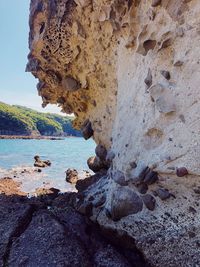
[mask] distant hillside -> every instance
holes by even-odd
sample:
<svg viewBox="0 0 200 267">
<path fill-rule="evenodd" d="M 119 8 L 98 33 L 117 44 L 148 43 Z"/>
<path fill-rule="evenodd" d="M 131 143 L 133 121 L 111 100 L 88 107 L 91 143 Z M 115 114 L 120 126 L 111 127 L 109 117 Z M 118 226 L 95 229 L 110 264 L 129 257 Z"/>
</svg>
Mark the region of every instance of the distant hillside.
<svg viewBox="0 0 200 267">
<path fill-rule="evenodd" d="M 81 136 L 80 131 L 75 130 L 72 126 L 72 122 L 73 118 L 66 116 L 62 116 L 55 114 L 38 112 L 29 108 L 24 107 L 15 105 L 10 105 L 0 102 L 0 135 L 32 135 L 55 136 Z"/>
</svg>

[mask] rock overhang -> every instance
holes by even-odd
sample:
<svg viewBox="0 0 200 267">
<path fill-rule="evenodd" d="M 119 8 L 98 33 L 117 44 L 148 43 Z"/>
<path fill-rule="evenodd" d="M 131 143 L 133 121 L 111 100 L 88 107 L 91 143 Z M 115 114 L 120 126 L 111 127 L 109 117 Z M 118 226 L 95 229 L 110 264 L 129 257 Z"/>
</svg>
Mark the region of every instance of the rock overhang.
<svg viewBox="0 0 200 267">
<path fill-rule="evenodd" d="M 96 142 L 108 150 L 105 162 L 109 164 L 110 168 L 107 174 L 107 180 L 98 181 L 96 189 L 87 190 L 88 198 L 101 188 L 101 194 L 106 194 L 106 200 L 101 207 L 93 207 L 93 219 L 106 227 L 110 227 L 119 231 L 123 230 L 135 238 L 136 244 L 154 265 L 187 266 L 187 256 L 191 262 L 197 263 L 198 219 L 199 210 L 198 201 L 199 176 L 200 172 L 198 156 L 200 151 L 198 99 L 199 71 L 198 60 L 200 56 L 198 47 L 199 37 L 199 16 L 200 6 L 198 1 L 173 0 L 151 1 L 69 1 L 43 1 L 43 6 L 37 1 L 33 1 L 32 8 L 38 6 L 35 10 L 39 10 L 41 14 L 35 17 L 33 8 L 31 27 L 29 68 L 40 81 L 38 88 L 45 105 L 49 103 L 58 103 L 66 113 L 74 112 L 76 116 L 75 126 L 80 128 L 87 126 L 84 130 L 86 139 L 93 136 Z M 98 157 L 90 159 L 89 163 L 95 170 L 104 168 Z M 195 224 L 195 235 L 188 239 L 189 233 Z M 54 38 L 58 31 L 62 32 L 60 39 Z"/>
</svg>

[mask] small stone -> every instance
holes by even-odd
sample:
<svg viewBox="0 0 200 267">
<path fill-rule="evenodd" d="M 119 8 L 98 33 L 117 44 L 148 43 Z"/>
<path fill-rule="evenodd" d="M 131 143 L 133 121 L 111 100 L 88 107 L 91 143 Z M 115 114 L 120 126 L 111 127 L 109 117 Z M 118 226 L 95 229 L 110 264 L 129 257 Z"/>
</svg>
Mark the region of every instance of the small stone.
<svg viewBox="0 0 200 267">
<path fill-rule="evenodd" d="M 160 188 L 156 190 L 156 193 L 161 200 L 165 200 L 169 198 L 170 198 L 171 195 L 170 195 L 169 191 L 163 188 Z"/>
<path fill-rule="evenodd" d="M 116 170 L 118 171 L 115 171 L 112 175 L 112 179 L 118 184 L 122 186 L 124 186 L 128 185 L 128 183 L 125 179 L 125 174 L 124 176 L 123 172 Z"/>
<path fill-rule="evenodd" d="M 91 122 L 88 120 L 86 120 L 83 125 L 82 128 L 82 133 L 85 140 L 87 140 L 91 137 L 92 137 L 94 132 L 92 128 Z"/>
<path fill-rule="evenodd" d="M 38 155 L 34 156 L 35 163 L 34 161 L 34 167 L 44 168 L 50 166 L 51 166 L 51 162 L 48 160 L 41 160 L 39 156 Z M 27 171 L 25 170 L 23 171 L 21 172 L 24 173 Z"/>
<path fill-rule="evenodd" d="M 161 0 L 152 0 L 152 2 L 151 6 L 154 7 L 155 7 L 161 4 Z"/>
<path fill-rule="evenodd" d="M 148 209 L 152 211 L 155 209 L 156 200 L 155 199 L 152 195 L 148 194 L 147 194 L 143 196 L 142 195 L 142 199 L 144 203 L 147 208 Z"/>
<path fill-rule="evenodd" d="M 146 193 L 148 190 L 148 185 L 144 183 L 142 183 L 137 186 L 138 192 L 142 194 L 146 194 Z"/>
<path fill-rule="evenodd" d="M 145 176 L 144 180 L 144 184 L 145 183 L 149 185 L 153 184 L 154 183 L 158 180 L 158 176 L 157 172 L 153 171 L 151 171 Z"/>
<path fill-rule="evenodd" d="M 77 184 L 76 183 L 78 180 L 78 173 L 76 169 L 70 169 L 70 168 L 65 172 L 66 174 L 66 182 L 73 184 Z"/>
<path fill-rule="evenodd" d="M 171 76 L 169 71 L 161 70 L 161 72 L 160 72 L 162 76 L 168 80 L 170 80 Z"/>
<path fill-rule="evenodd" d="M 187 175 L 188 175 L 188 170 L 184 167 L 179 167 L 181 168 L 177 168 L 176 173 L 177 176 L 179 177 L 183 177 Z"/>
<path fill-rule="evenodd" d="M 103 145 L 99 144 L 99 146 L 98 144 L 95 150 L 96 155 L 102 160 L 105 160 L 107 155 L 107 151 L 105 147 Z"/>
<path fill-rule="evenodd" d="M 143 205 L 143 203 L 141 199 L 134 191 L 129 188 L 125 187 L 118 187 L 113 193 L 111 201 L 111 216 L 114 221 L 120 220 L 120 219 L 129 215 L 138 213 L 138 212 L 142 211 Z"/>
</svg>

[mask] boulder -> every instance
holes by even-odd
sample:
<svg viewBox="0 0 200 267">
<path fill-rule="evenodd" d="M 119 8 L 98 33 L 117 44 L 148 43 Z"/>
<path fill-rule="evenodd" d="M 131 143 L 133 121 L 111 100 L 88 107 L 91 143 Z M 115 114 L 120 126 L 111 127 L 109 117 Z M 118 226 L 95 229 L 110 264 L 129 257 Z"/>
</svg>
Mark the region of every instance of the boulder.
<svg viewBox="0 0 200 267">
<path fill-rule="evenodd" d="M 93 136 L 93 132 L 95 131 L 93 131 L 91 122 L 88 120 L 87 120 L 83 123 L 82 130 L 82 134 L 84 138 L 84 139 L 88 140 L 89 138 Z"/>
<path fill-rule="evenodd" d="M 96 156 L 97 157 L 92 156 L 94 157 L 90 157 L 87 161 L 88 166 L 92 171 L 96 173 L 97 172 L 101 171 L 103 169 L 108 169 L 108 166 L 101 160 Z"/>
<path fill-rule="evenodd" d="M 112 195 L 111 204 L 111 216 L 114 221 L 120 220 L 120 219 L 129 215 L 138 213 L 138 212 L 142 211 L 143 205 L 143 203 L 140 197 L 131 189 L 127 187 L 117 187 L 114 191 Z"/>
</svg>

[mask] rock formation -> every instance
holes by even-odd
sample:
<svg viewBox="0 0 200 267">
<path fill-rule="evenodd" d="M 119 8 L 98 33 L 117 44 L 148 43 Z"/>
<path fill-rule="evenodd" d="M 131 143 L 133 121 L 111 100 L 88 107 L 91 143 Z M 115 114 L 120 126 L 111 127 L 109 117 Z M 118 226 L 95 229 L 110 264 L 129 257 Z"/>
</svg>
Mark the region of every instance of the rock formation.
<svg viewBox="0 0 200 267">
<path fill-rule="evenodd" d="M 30 51 L 27 71 L 31 71 L 39 80 L 38 91 L 42 97 L 44 106 L 50 103 L 58 103 L 65 113 L 75 113 L 76 119 L 73 126 L 82 130 L 86 140 L 92 136 L 97 144 L 106 149 L 96 149 L 97 158 L 92 162 L 105 163 L 109 170 L 95 185 L 86 189 L 84 201 L 93 202 L 91 219 L 97 221 L 102 227 L 115 230 L 119 233 L 125 233 L 134 238 L 136 245 L 153 266 L 200 266 L 199 248 L 200 244 L 199 218 L 200 174 L 199 154 L 200 150 L 199 103 L 199 94 L 198 89 L 200 78 L 199 70 L 200 56 L 199 44 L 200 38 L 200 3 L 196 0 L 129 0 L 125 1 L 117 0 L 42 0 L 32 0 L 30 11 Z M 106 201 L 99 206 L 94 204 L 102 195 L 106 195 Z"/>
</svg>

